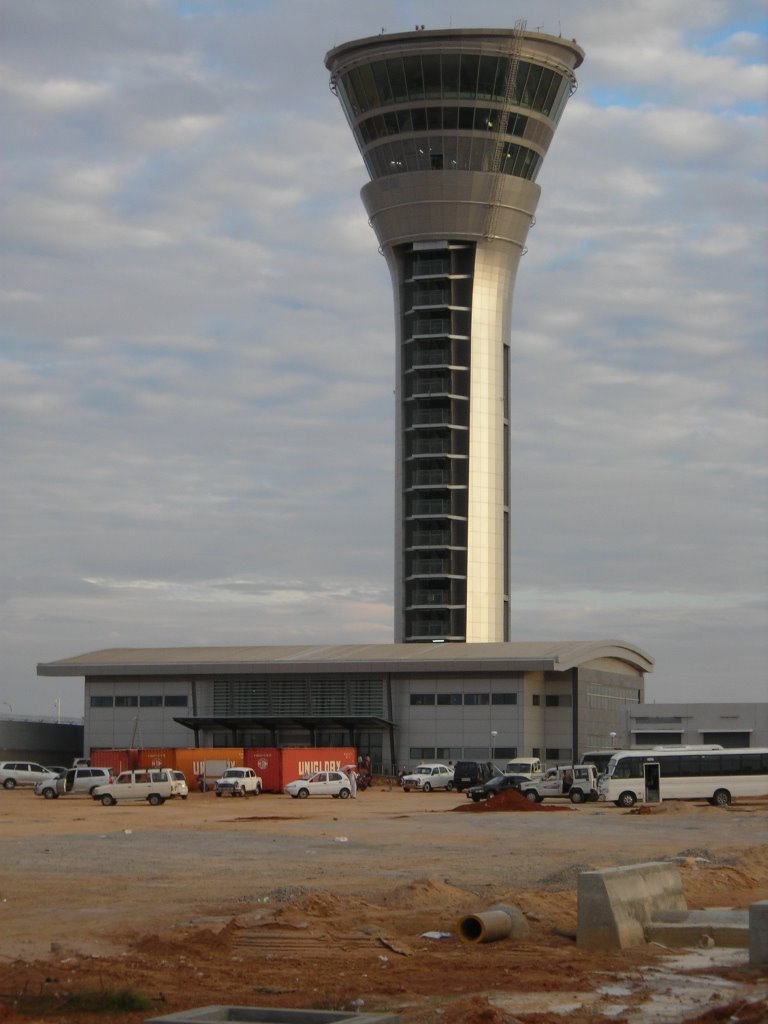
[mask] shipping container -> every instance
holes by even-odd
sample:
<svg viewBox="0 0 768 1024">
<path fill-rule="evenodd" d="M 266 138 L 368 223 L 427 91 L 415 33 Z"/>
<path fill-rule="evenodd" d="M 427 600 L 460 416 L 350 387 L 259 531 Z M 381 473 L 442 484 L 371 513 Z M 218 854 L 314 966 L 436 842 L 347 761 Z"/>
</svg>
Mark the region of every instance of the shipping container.
<svg viewBox="0 0 768 1024">
<path fill-rule="evenodd" d="M 281 793 L 283 785 L 281 771 L 280 751 L 276 748 L 245 748 L 244 753 L 245 766 L 253 769 L 262 780 L 262 787 L 264 792 Z"/>
<path fill-rule="evenodd" d="M 284 748 L 280 749 L 281 775 L 281 787 L 292 781 L 317 771 L 337 770 L 348 765 L 357 765 L 357 750 L 353 747 L 348 748 Z"/>
<path fill-rule="evenodd" d="M 92 749 L 90 753 L 90 762 L 93 767 L 109 767 L 116 777 L 122 771 L 131 770 L 138 767 L 138 750 L 120 749 Z"/>
<path fill-rule="evenodd" d="M 201 775 L 205 776 L 207 786 L 212 787 L 215 780 L 226 767 L 239 767 L 244 766 L 243 753 L 243 747 L 234 748 L 206 747 L 208 748 L 176 748 L 174 752 L 175 756 L 174 768 L 184 773 L 191 791 L 196 791 L 198 787 L 198 780 Z"/>
<path fill-rule="evenodd" d="M 167 768 L 171 769 L 175 768 L 175 760 L 176 752 L 175 748 L 143 748 L 139 750 L 139 768 Z"/>
</svg>

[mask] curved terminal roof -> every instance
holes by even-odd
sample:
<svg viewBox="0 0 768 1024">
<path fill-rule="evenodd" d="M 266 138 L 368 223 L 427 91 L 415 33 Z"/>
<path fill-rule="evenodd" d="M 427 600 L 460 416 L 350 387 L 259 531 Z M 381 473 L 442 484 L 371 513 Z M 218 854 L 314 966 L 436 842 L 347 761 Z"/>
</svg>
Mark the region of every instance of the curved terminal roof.
<svg viewBox="0 0 768 1024">
<path fill-rule="evenodd" d="M 124 648 L 104 649 L 38 665 L 37 674 L 41 676 L 149 676 L 187 674 L 241 674 L 245 672 L 284 674 L 302 671 L 319 673 L 333 671 L 381 672 L 488 671 L 498 668 L 507 671 L 563 671 L 592 665 L 605 668 L 605 661 L 620 661 L 639 673 L 653 672 L 654 660 L 640 648 L 621 640 L 598 641 L 533 641 L 529 642 L 460 644 L 456 643 L 328 645 L 273 645 L 226 647 Z"/>
</svg>

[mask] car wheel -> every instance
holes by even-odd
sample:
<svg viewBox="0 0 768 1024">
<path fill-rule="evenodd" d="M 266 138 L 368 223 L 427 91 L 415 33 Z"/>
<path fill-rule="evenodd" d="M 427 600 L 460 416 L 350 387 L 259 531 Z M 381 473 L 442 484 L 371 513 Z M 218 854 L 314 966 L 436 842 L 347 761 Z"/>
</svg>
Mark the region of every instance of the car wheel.
<svg viewBox="0 0 768 1024">
<path fill-rule="evenodd" d="M 182 795 L 181 798 L 182 800 L 186 800 L 187 799 L 187 795 Z"/>
<path fill-rule="evenodd" d="M 572 803 L 577 804 L 583 802 L 583 793 L 579 790 L 571 790 L 569 796 Z"/>
<path fill-rule="evenodd" d="M 148 803 L 153 806 L 158 806 L 163 802 L 163 798 L 158 794 L 153 794 L 148 795 Z"/>
<path fill-rule="evenodd" d="M 430 792 L 432 788 L 431 784 L 429 782 L 425 782 L 423 787 L 423 791 L 426 792 Z"/>
<path fill-rule="evenodd" d="M 16 785 L 16 780 L 12 778 L 7 778 L 3 784 L 4 788 L 9 790 L 13 789 Z"/>
<path fill-rule="evenodd" d="M 217 798 L 222 796 L 222 792 L 218 790 L 217 790 L 215 794 Z"/>
<path fill-rule="evenodd" d="M 344 788 L 339 791 L 338 795 L 340 799 L 346 799 L 350 797 L 350 789 Z"/>
<path fill-rule="evenodd" d="M 524 793 L 525 798 L 530 802 L 535 803 L 539 801 L 538 793 L 534 790 L 529 790 Z"/>
<path fill-rule="evenodd" d="M 446 786 L 445 788 L 447 792 L 451 792 L 453 789 L 453 783 L 449 782 Z"/>
<path fill-rule="evenodd" d="M 113 805 L 117 802 L 114 797 L 109 794 L 105 794 L 101 796 L 101 801 L 102 805 L 107 806 Z"/>
<path fill-rule="evenodd" d="M 711 801 L 714 806 L 727 807 L 731 802 L 731 795 L 726 789 L 719 789 L 714 793 Z"/>
<path fill-rule="evenodd" d="M 410 792 L 410 787 L 402 786 L 404 792 Z"/>
<path fill-rule="evenodd" d="M 305 788 L 301 788 L 297 793 L 297 797 L 301 799 L 306 799 L 309 795 L 309 791 Z"/>
<path fill-rule="evenodd" d="M 633 791 L 622 792 L 616 801 L 617 806 L 626 808 L 631 807 L 636 803 L 636 797 Z"/>
<path fill-rule="evenodd" d="M 481 798 L 479 795 L 473 795 L 471 798 L 473 802 L 480 802 Z"/>
<path fill-rule="evenodd" d="M 55 799 L 58 795 L 55 790 L 48 788 L 43 790 L 43 794 L 45 799 Z"/>
</svg>

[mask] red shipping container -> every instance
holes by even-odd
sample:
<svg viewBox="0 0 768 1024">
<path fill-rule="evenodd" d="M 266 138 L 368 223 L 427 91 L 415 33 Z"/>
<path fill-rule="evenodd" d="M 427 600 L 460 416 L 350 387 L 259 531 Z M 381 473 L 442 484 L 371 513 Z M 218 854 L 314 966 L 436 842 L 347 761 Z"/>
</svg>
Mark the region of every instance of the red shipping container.
<svg viewBox="0 0 768 1024">
<path fill-rule="evenodd" d="M 253 769 L 262 780 L 263 791 L 277 793 L 282 792 L 282 781 L 280 751 L 276 748 L 245 748 L 244 753 L 245 766 Z"/>
<path fill-rule="evenodd" d="M 90 760 L 93 767 L 107 767 L 111 769 L 116 777 L 120 772 L 138 768 L 138 751 L 126 749 L 92 749 L 90 753 Z"/>
<path fill-rule="evenodd" d="M 337 770 L 348 765 L 357 765 L 357 753 L 355 747 L 345 748 L 328 748 L 284 748 L 280 750 L 281 760 L 281 778 L 283 786 L 292 781 L 317 771 L 324 771 Z"/>
<path fill-rule="evenodd" d="M 138 751 L 139 759 L 138 768 L 166 768 L 171 769 L 175 768 L 175 748 L 143 748 Z"/>
</svg>

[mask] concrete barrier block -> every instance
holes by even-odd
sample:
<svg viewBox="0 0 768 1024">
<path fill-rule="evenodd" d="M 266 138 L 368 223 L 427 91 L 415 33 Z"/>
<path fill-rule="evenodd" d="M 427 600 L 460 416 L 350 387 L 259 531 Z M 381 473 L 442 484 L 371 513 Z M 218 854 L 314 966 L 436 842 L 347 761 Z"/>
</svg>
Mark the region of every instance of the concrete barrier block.
<svg viewBox="0 0 768 1024">
<path fill-rule="evenodd" d="M 301 1009 L 212 1005 L 145 1020 L 145 1024 L 221 1024 L 221 1022 L 239 1022 L 239 1024 L 398 1024 L 400 1019 L 399 1015 Z"/>
<path fill-rule="evenodd" d="M 641 864 L 583 872 L 577 878 L 577 944 L 580 948 L 599 950 L 617 950 L 645 942 L 645 929 L 656 911 L 686 911 L 687 907 L 678 866 L 670 862 L 652 862 Z"/>
<path fill-rule="evenodd" d="M 768 965 L 768 901 L 760 901 L 749 906 L 749 960 L 750 964 Z"/>
</svg>

